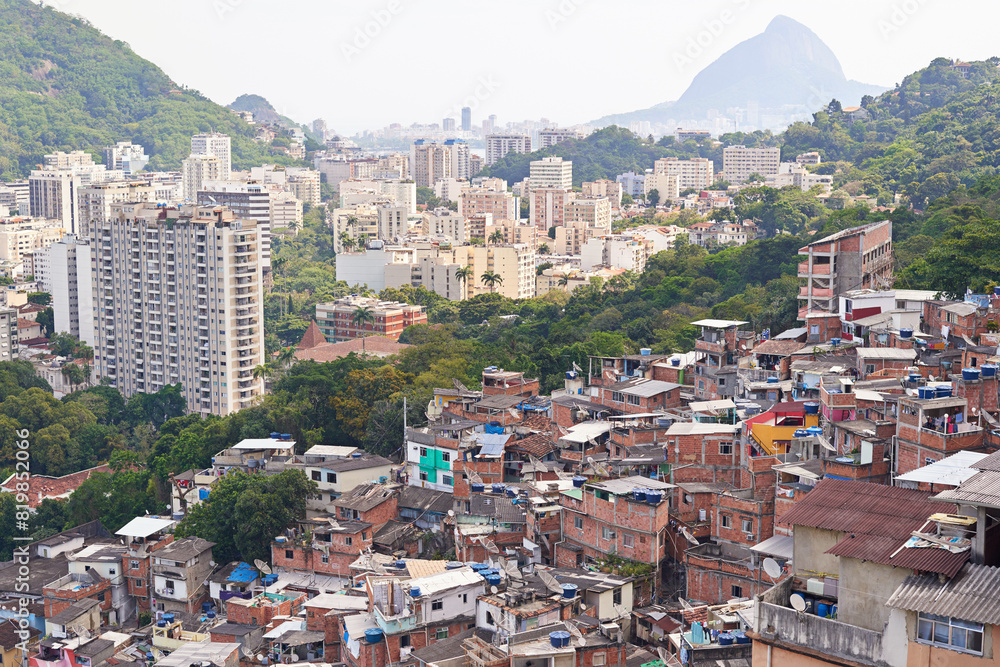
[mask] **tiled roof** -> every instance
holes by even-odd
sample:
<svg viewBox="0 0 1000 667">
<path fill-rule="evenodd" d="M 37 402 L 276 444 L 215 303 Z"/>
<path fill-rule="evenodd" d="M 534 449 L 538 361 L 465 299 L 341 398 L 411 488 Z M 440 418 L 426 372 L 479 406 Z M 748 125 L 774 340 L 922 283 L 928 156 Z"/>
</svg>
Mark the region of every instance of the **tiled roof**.
<svg viewBox="0 0 1000 667">
<path fill-rule="evenodd" d="M 551 435 L 538 433 L 530 435 L 522 439 L 513 441 L 508 444 L 508 449 L 517 449 L 522 450 L 534 456 L 541 458 L 555 450 L 555 445 L 552 440 Z"/>
<path fill-rule="evenodd" d="M 330 504 L 334 506 L 352 509 L 362 512 L 368 511 L 391 499 L 393 493 L 385 487 L 379 484 L 366 483 L 358 486 L 348 493 L 341 496 Z"/>
<path fill-rule="evenodd" d="M 764 355 L 788 356 L 792 355 L 802 347 L 803 344 L 794 339 L 770 339 L 753 348 L 753 353 L 756 355 L 766 354 Z"/>
<path fill-rule="evenodd" d="M 328 362 L 345 357 L 352 353 L 381 357 L 398 354 L 410 346 L 383 336 L 369 336 L 362 339 L 356 339 L 335 343 L 324 342 L 307 349 L 298 349 L 295 354 L 296 358 L 302 360 L 311 360 L 319 362 Z"/>
<path fill-rule="evenodd" d="M 846 533 L 844 537 L 825 553 L 951 576 L 958 572 L 969 556 L 969 552 L 955 553 L 939 548 L 900 548 L 933 514 L 950 511 L 948 505 L 930 499 L 930 493 L 851 480 L 825 479 L 781 517 L 780 524 L 809 527 Z"/>
<path fill-rule="evenodd" d="M 68 496 L 93 474 L 97 472 L 110 472 L 110 468 L 106 465 L 102 465 L 60 477 L 51 477 L 39 475 L 32 475 L 27 482 L 29 486 L 27 504 L 33 509 L 38 507 L 42 500 L 58 498 Z M 0 489 L 7 492 L 13 492 L 15 484 L 24 482 L 17 482 L 12 475 L 0 485 Z"/>
<path fill-rule="evenodd" d="M 7 619 L 5 620 L 0 620 L 0 648 L 7 650 L 13 649 L 21 640 L 18 634 L 18 623 L 13 620 Z M 29 626 L 28 630 L 31 638 L 33 638 L 41 634 L 38 630 Z"/>
<path fill-rule="evenodd" d="M 297 347 L 300 350 L 315 348 L 316 347 L 327 342 L 325 337 L 314 319 L 308 327 Z"/>
</svg>

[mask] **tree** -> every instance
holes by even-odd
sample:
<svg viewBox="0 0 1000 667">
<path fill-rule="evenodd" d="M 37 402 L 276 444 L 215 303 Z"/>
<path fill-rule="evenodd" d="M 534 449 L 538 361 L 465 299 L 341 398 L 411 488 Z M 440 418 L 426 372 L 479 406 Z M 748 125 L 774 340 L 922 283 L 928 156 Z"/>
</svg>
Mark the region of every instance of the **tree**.
<svg viewBox="0 0 1000 667">
<path fill-rule="evenodd" d="M 481 275 L 481 282 L 493 292 L 495 293 L 496 287 L 503 285 L 503 278 L 497 273 L 491 270 L 488 270 Z"/>
<path fill-rule="evenodd" d="M 470 265 L 466 265 L 456 270 L 456 279 L 462 282 L 463 292 L 467 287 L 468 279 L 474 277 L 474 268 Z"/>
<path fill-rule="evenodd" d="M 51 295 L 47 292 L 32 292 L 27 295 L 28 302 L 33 304 L 45 306 L 49 306 L 52 300 Z"/>
<path fill-rule="evenodd" d="M 70 362 L 63 365 L 61 369 L 61 373 L 74 388 L 89 381 L 90 377 L 90 366 L 86 364 L 82 365 Z"/>
<path fill-rule="evenodd" d="M 278 367 L 285 370 L 295 363 L 296 358 L 295 356 L 296 348 L 292 346 L 288 346 L 281 349 L 278 353 L 276 360 Z"/>
<path fill-rule="evenodd" d="M 493 244 L 498 245 L 503 243 L 505 239 L 504 234 L 501 230 L 498 229 L 491 233 L 488 239 L 488 242 Z"/>
<path fill-rule="evenodd" d="M 550 253 L 550 249 L 548 243 L 542 243 L 538 248 L 538 253 L 542 255 L 546 255 Z"/>
<path fill-rule="evenodd" d="M 557 283 L 559 287 L 564 288 L 568 287 L 570 279 L 568 274 L 563 274 L 559 279 Z"/>
<path fill-rule="evenodd" d="M 646 196 L 646 200 L 649 206 L 654 207 L 658 205 L 660 199 L 660 195 L 657 189 L 652 189 Z"/>
<path fill-rule="evenodd" d="M 47 307 L 46 309 L 37 313 L 36 317 L 36 321 L 43 329 L 44 336 L 51 336 L 54 332 L 54 312 L 52 307 Z"/>
</svg>

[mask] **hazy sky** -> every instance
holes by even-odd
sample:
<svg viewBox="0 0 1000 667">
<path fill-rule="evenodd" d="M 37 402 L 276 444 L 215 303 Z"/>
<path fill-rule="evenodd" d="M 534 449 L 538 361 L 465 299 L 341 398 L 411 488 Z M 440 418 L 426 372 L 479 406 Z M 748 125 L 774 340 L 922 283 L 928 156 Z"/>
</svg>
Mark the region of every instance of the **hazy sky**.
<svg viewBox="0 0 1000 667">
<path fill-rule="evenodd" d="M 992 34 L 1000 16 L 1000 3 L 983 0 L 844 0 L 835 2 L 812 0 L 478 0 L 46 0 L 63 11 L 84 16 L 105 33 L 129 43 L 137 53 L 162 67 L 172 78 L 226 105 L 243 92 L 264 95 L 278 111 L 303 123 L 322 116 L 331 128 L 343 133 L 379 128 L 389 123 L 438 122 L 467 105 L 474 107 L 473 123 L 495 112 L 500 122 L 546 117 L 563 126 L 587 121 L 609 113 L 631 111 L 679 97 L 696 73 L 726 50 L 761 31 L 776 14 L 788 15 L 812 29 L 837 54 L 849 79 L 888 86 L 938 56 L 978 59 L 1000 54 Z"/>
</svg>

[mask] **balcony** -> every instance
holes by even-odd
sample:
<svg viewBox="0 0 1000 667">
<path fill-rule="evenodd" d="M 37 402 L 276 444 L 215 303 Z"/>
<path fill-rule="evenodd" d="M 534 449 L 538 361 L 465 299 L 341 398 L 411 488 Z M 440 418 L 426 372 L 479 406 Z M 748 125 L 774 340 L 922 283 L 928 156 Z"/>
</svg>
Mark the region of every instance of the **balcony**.
<svg viewBox="0 0 1000 667">
<path fill-rule="evenodd" d="M 808 286 L 800 286 L 799 293 L 799 297 L 806 297 L 811 296 L 814 298 L 821 298 L 828 299 L 834 296 L 833 290 L 828 288 L 812 288 L 811 293 Z"/>
<path fill-rule="evenodd" d="M 695 342 L 695 349 L 710 352 L 717 354 L 723 354 L 725 350 L 725 341 L 721 339 L 718 341 L 709 341 L 701 339 L 697 339 Z"/>
<path fill-rule="evenodd" d="M 797 646 L 806 649 L 811 653 L 817 653 L 861 664 L 874 665 L 898 664 L 898 656 L 886 655 L 896 647 L 890 646 L 883 647 L 882 633 L 847 624 L 835 620 L 797 611 L 791 608 L 761 601 L 757 606 L 756 633 L 763 642 Z"/>
<path fill-rule="evenodd" d="M 831 264 L 814 264 L 812 267 L 811 275 L 831 275 Z M 810 275 L 809 265 L 808 261 L 798 263 L 798 275 L 803 276 Z"/>
</svg>

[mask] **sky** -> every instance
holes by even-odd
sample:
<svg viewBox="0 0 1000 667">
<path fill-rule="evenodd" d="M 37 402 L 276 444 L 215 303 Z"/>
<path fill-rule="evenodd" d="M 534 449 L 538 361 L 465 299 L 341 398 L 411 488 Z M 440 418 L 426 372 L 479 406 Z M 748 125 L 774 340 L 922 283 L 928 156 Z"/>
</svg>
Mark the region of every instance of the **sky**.
<svg viewBox="0 0 1000 667">
<path fill-rule="evenodd" d="M 161 67 L 170 77 L 225 105 L 244 92 L 265 96 L 280 113 L 303 123 L 322 117 L 330 128 L 346 135 L 395 123 L 440 123 L 444 117 L 459 118 L 462 106 L 472 107 L 474 124 L 495 113 L 499 122 L 546 119 L 562 127 L 583 123 L 607 114 L 636 110 L 678 98 L 699 71 L 733 46 L 763 31 L 776 14 L 785 14 L 812 29 L 837 55 L 848 78 L 889 87 L 938 56 L 974 60 L 1000 54 L 992 34 L 1000 16 L 1000 4 L 989 0 L 840 0 L 704 0 L 700 2 L 661 0 L 45 0 L 59 10 L 82 16 L 114 39 L 126 41 L 136 53 Z"/>
</svg>

